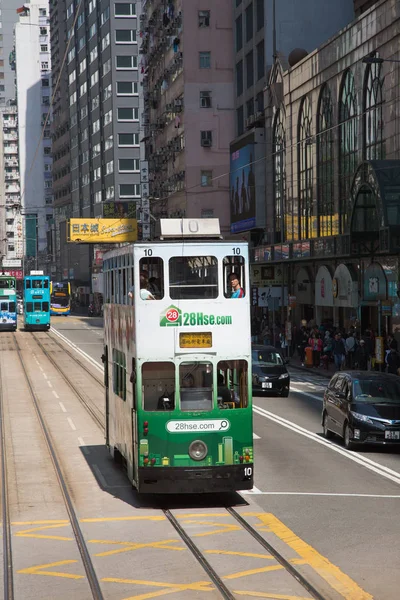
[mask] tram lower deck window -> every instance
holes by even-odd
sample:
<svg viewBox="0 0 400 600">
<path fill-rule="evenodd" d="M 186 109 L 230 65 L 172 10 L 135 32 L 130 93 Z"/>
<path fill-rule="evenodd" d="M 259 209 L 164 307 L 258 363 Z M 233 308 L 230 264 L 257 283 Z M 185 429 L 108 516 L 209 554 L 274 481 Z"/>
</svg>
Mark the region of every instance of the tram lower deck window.
<svg viewBox="0 0 400 600">
<path fill-rule="evenodd" d="M 211 363 L 193 362 L 195 363 L 182 363 L 179 370 L 180 392 L 180 406 L 182 411 L 208 411 L 212 410 L 213 404 L 213 367 Z"/>
<path fill-rule="evenodd" d="M 220 408 L 246 408 L 248 405 L 248 363 L 244 360 L 229 360 L 225 361 L 220 361 L 217 366 L 217 394 L 218 404 Z"/>
<path fill-rule="evenodd" d="M 216 257 L 212 256 L 179 256 L 170 258 L 169 263 L 170 299 L 214 299 L 218 297 L 218 262 Z"/>
<path fill-rule="evenodd" d="M 142 387 L 143 407 L 145 411 L 155 411 L 174 410 L 175 373 L 175 365 L 171 362 L 147 362 L 142 365 Z"/>
<path fill-rule="evenodd" d="M 113 348 L 112 359 L 113 357 L 113 392 L 123 400 L 126 401 L 126 359 L 125 354 Z"/>
</svg>

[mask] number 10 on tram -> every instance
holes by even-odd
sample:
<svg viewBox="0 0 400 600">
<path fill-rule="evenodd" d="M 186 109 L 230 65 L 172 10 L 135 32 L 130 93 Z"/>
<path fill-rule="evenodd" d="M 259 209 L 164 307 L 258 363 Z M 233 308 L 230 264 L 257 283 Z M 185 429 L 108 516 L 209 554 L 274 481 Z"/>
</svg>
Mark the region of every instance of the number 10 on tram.
<svg viewBox="0 0 400 600">
<path fill-rule="evenodd" d="M 247 243 L 221 241 L 218 220 L 171 220 L 161 221 L 162 241 L 140 242 L 109 252 L 104 258 L 105 298 L 104 313 L 105 343 L 103 356 L 106 397 L 106 443 L 112 455 L 126 466 L 128 476 L 140 493 L 180 493 L 221 492 L 253 488 L 253 448 L 251 380 L 250 294 Z"/>
</svg>

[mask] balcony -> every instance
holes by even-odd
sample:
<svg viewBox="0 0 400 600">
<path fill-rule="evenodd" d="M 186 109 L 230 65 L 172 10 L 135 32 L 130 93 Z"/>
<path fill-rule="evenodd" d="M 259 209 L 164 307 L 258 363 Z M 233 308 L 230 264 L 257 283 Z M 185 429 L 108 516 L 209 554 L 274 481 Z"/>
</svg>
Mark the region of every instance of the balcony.
<svg viewBox="0 0 400 600">
<path fill-rule="evenodd" d="M 6 194 L 8 193 L 12 193 L 17 192 L 15 193 L 20 193 L 20 185 L 17 183 L 6 183 L 5 187 L 6 189 Z"/>
<path fill-rule="evenodd" d="M 18 134 L 16 133 L 5 133 L 3 136 L 4 141 L 16 141 L 18 138 Z"/>
<path fill-rule="evenodd" d="M 5 179 L 6 181 L 15 180 L 17 179 L 18 181 L 20 176 L 19 171 L 14 171 L 10 173 L 5 173 Z"/>
<path fill-rule="evenodd" d="M 19 165 L 18 160 L 16 159 L 5 159 L 5 166 L 8 167 L 18 167 Z"/>
<path fill-rule="evenodd" d="M 18 146 L 16 145 L 9 145 L 11 146 L 5 145 L 4 148 L 4 153 L 7 154 L 18 154 Z"/>
</svg>

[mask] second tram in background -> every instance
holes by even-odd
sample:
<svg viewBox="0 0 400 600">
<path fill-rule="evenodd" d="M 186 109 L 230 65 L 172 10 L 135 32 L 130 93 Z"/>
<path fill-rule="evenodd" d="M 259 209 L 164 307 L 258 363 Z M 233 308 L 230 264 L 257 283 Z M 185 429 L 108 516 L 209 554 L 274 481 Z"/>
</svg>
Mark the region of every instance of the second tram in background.
<svg viewBox="0 0 400 600">
<path fill-rule="evenodd" d="M 43 271 L 31 271 L 29 276 L 25 276 L 24 281 L 24 325 L 26 330 L 43 330 L 47 331 L 50 327 L 50 277 L 43 274 Z"/>
<path fill-rule="evenodd" d="M 247 242 L 222 241 L 217 220 L 161 219 L 162 241 L 140 242 L 106 253 L 104 259 L 105 296 L 104 319 L 104 372 L 106 391 L 106 442 L 112 455 L 126 466 L 129 478 L 139 492 L 160 493 L 181 493 L 224 492 L 253 488 L 253 453 L 251 375 L 250 296 Z"/>
<path fill-rule="evenodd" d="M 0 277 L 0 330 L 11 330 L 15 331 L 17 328 L 17 301 L 16 278 L 6 274 L 2 274 Z"/>
<path fill-rule="evenodd" d="M 70 282 L 51 282 L 51 288 L 50 311 L 51 315 L 58 316 L 56 315 L 61 315 L 65 316 L 70 314 L 71 304 L 71 289 Z"/>
</svg>

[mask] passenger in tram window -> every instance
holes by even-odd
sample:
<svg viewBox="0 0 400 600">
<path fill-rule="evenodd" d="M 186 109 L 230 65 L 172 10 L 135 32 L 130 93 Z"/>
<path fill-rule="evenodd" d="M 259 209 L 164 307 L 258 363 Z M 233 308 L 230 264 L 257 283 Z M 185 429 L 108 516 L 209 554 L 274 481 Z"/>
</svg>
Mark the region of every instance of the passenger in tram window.
<svg viewBox="0 0 400 600">
<path fill-rule="evenodd" d="M 219 402 L 221 397 L 222 403 L 227 403 L 232 402 L 232 396 L 231 391 L 225 384 L 224 375 L 223 377 L 222 373 L 218 373 L 217 382 L 218 383 L 217 390 L 217 394 Z"/>
<path fill-rule="evenodd" d="M 149 286 L 149 281 L 147 275 L 148 274 L 141 273 L 140 276 L 140 296 L 142 300 L 155 300 L 155 298 L 148 288 Z"/>
<path fill-rule="evenodd" d="M 39 280 L 33 280 L 33 288 L 37 289 L 42 287 L 41 285 L 41 281 Z"/>
<path fill-rule="evenodd" d="M 243 289 L 240 284 L 240 279 L 238 274 L 232 273 L 229 277 L 229 281 L 232 288 L 231 298 L 243 298 L 245 294 Z"/>
</svg>

